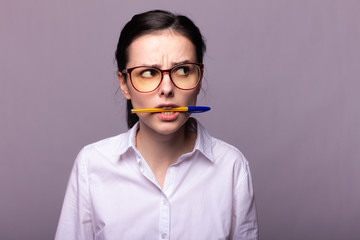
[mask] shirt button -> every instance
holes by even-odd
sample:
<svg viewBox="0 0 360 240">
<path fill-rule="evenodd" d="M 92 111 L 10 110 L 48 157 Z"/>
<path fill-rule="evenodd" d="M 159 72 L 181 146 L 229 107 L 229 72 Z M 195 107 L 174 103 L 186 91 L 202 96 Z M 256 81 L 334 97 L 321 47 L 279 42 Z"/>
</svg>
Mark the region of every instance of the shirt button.
<svg viewBox="0 0 360 240">
<path fill-rule="evenodd" d="M 166 206 L 168 202 L 166 201 L 168 200 L 164 199 L 163 198 L 162 203 L 165 207 Z"/>
<path fill-rule="evenodd" d="M 166 233 L 162 233 L 161 235 L 162 239 L 164 239 L 168 236 L 167 235 Z"/>
<path fill-rule="evenodd" d="M 143 173 L 144 173 L 144 170 L 141 166 L 140 168 L 140 172 Z"/>
<path fill-rule="evenodd" d="M 175 170 L 174 169 L 170 169 L 170 174 L 173 174 L 171 175 L 175 174 Z"/>
</svg>

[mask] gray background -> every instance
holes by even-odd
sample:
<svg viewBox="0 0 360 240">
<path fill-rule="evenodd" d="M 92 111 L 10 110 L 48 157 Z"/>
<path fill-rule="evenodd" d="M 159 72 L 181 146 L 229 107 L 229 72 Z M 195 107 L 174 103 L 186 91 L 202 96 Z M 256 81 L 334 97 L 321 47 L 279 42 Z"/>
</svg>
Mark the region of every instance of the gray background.
<svg viewBox="0 0 360 240">
<path fill-rule="evenodd" d="M 199 104 L 212 106 L 212 111 L 198 117 L 213 135 L 238 147 L 250 161 L 257 203 L 261 239 L 360 239 L 360 170 L 360 113 L 359 109 L 360 41 L 360 1 L 333 0 L 213 1 L 114 1 L 70 1 L 0 0 L 0 159 L 0 239 L 53 239 L 69 174 L 78 151 L 86 144 L 126 131 L 124 100 L 117 88 L 114 54 L 120 30 L 133 14 L 156 8 L 172 10 L 190 16 L 201 29 L 207 40 L 208 50 L 205 61 L 206 66 L 204 90 L 200 97 Z"/>
</svg>

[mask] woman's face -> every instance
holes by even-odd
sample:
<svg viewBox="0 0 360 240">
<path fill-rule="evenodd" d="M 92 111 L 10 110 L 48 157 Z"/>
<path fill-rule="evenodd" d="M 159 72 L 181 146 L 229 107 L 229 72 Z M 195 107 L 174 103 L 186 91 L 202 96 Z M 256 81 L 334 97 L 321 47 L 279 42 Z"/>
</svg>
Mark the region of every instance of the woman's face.
<svg viewBox="0 0 360 240">
<path fill-rule="evenodd" d="M 177 33 L 170 30 L 165 30 L 160 32 L 152 34 L 148 34 L 135 39 L 130 45 L 128 49 L 128 53 L 129 59 L 126 67 L 130 68 L 138 66 L 155 66 L 161 69 L 169 69 L 180 63 L 189 62 L 196 62 L 195 47 L 189 39 Z M 131 100 L 134 108 L 181 107 L 192 106 L 196 105 L 197 96 L 200 90 L 201 84 L 191 90 L 182 90 L 177 88 L 170 79 L 169 74 L 165 73 L 162 81 L 160 85 L 155 91 L 148 93 L 141 93 L 134 89 L 130 82 L 129 75 L 126 82 L 120 73 L 118 76 L 122 92 L 126 98 Z M 140 129 L 145 128 L 163 135 L 167 135 L 175 133 L 182 127 L 189 117 L 190 113 L 178 112 L 166 112 L 162 113 L 139 113 L 140 125 Z"/>
</svg>

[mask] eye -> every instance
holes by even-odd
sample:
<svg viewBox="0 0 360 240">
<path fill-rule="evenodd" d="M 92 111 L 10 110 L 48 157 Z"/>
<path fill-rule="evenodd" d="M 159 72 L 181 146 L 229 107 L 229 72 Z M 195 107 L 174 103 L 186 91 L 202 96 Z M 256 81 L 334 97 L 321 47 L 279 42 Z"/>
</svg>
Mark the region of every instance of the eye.
<svg viewBox="0 0 360 240">
<path fill-rule="evenodd" d="M 181 66 L 175 69 L 174 70 L 174 74 L 180 76 L 185 76 L 189 75 L 190 70 L 189 66 Z"/>
<path fill-rule="evenodd" d="M 139 75 L 144 78 L 151 78 L 155 77 L 160 73 L 155 69 L 151 68 L 147 68 L 147 69 L 142 70 Z"/>
</svg>

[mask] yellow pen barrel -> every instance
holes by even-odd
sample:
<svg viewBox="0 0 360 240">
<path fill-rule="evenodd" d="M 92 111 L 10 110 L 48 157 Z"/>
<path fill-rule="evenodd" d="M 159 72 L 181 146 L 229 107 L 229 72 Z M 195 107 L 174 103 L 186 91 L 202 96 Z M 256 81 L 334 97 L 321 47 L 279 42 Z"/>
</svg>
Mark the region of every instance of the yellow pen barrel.
<svg viewBox="0 0 360 240">
<path fill-rule="evenodd" d="M 162 108 L 156 108 L 140 109 L 131 109 L 131 113 L 144 113 L 161 112 L 184 112 L 188 111 L 188 107 L 177 107 L 175 108 L 168 108 L 170 109 Z"/>
</svg>

